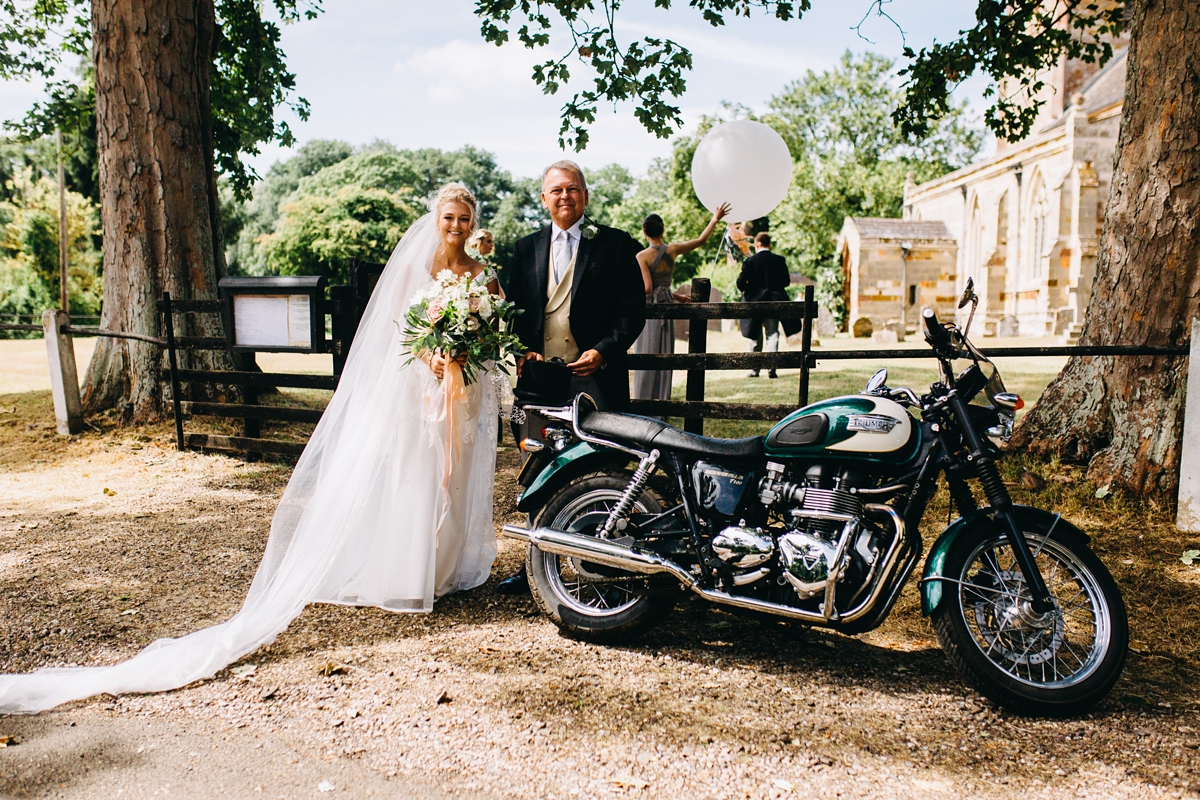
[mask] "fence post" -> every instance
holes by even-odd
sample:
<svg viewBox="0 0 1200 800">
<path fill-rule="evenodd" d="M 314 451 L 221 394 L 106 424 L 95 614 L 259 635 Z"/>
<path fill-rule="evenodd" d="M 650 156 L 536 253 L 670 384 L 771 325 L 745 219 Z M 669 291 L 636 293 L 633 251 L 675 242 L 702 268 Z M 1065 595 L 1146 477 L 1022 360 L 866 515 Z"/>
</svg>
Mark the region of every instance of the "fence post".
<svg viewBox="0 0 1200 800">
<path fill-rule="evenodd" d="M 357 328 L 358 318 L 356 311 L 356 298 L 355 287 L 350 285 L 335 285 L 329 287 L 331 326 L 331 337 L 330 348 L 332 355 L 333 375 L 341 375 Z"/>
<path fill-rule="evenodd" d="M 1181 454 L 1176 527 L 1183 532 L 1200 532 L 1200 318 L 1192 321 Z"/>
<path fill-rule="evenodd" d="M 801 350 L 803 358 L 799 383 L 799 407 L 802 408 L 808 405 L 811 360 L 812 329 L 816 316 L 816 312 L 814 308 L 814 288 L 811 284 L 804 287 L 804 315 L 802 333 L 802 345 Z"/>
<path fill-rule="evenodd" d="M 689 353 L 705 353 L 707 345 L 707 319 L 694 319 L 689 321 Z M 684 398 L 688 401 L 703 401 L 705 396 L 705 369 L 694 369 L 687 372 L 686 393 Z M 691 285 L 691 301 L 697 303 L 705 303 L 709 301 L 711 293 L 711 283 L 709 279 L 701 278 L 693 278 Z M 704 417 L 686 417 L 684 424 L 685 431 L 703 435 Z"/>
<path fill-rule="evenodd" d="M 57 431 L 65 436 L 77 433 L 83 428 L 82 409 L 72 337 L 60 329 L 70 326 L 70 317 L 64 310 L 50 309 L 42 313 L 42 324 L 47 351 Z"/>
<path fill-rule="evenodd" d="M 181 410 L 180 385 L 178 376 L 177 355 L 174 332 L 173 313 L 169 291 L 163 291 L 163 305 L 166 336 L 168 347 L 168 359 L 172 390 L 172 402 L 175 426 L 177 450 L 182 452 L 185 448 L 183 434 L 183 426 Z"/>
</svg>

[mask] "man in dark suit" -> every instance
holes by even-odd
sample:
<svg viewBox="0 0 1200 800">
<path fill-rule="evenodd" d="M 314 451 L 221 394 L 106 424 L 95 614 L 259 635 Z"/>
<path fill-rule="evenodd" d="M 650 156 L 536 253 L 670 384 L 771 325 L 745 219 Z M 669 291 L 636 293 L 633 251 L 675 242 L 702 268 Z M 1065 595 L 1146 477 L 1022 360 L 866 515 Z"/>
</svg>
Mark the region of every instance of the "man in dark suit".
<svg viewBox="0 0 1200 800">
<path fill-rule="evenodd" d="M 584 214 L 588 201 L 587 183 L 580 167 L 569 161 L 558 161 L 544 171 L 541 198 L 553 222 L 515 244 L 506 297 L 525 312 L 516 317 L 514 331 L 529 350 L 517 365 L 519 374 L 527 361 L 559 357 L 572 369 L 571 394 L 586 392 L 605 410 L 626 410 L 629 400 L 629 377 L 625 357 L 644 326 L 645 291 L 637 254 L 642 248 L 628 233 L 587 221 Z M 529 592 L 524 565 L 518 573 L 500 583 L 498 590 L 506 595 Z"/>
<path fill-rule="evenodd" d="M 743 294 L 743 302 L 788 301 L 787 289 L 790 284 L 791 278 L 784 258 L 771 252 L 771 241 L 769 233 L 761 232 L 755 236 L 756 253 L 744 262 L 736 284 Z M 777 352 L 779 348 L 779 320 L 768 319 L 745 319 L 740 322 L 743 336 L 755 342 L 752 352 Z M 777 378 L 777 371 L 771 368 L 768 375 L 772 379 Z M 752 370 L 748 377 L 759 377 L 759 370 Z"/>
<path fill-rule="evenodd" d="M 583 217 L 589 199 L 585 178 L 576 163 L 561 160 L 545 170 L 541 199 L 553 223 L 516 242 L 506 297 L 525 312 L 516 318 L 514 330 L 529 351 L 518 365 L 519 371 L 525 360 L 561 357 L 574 374 L 571 393 L 586 392 L 605 410 L 626 410 L 629 399 L 629 383 L 625 357 L 644 326 L 645 289 L 636 256 L 642 247 L 626 232 L 590 222 Z"/>
</svg>

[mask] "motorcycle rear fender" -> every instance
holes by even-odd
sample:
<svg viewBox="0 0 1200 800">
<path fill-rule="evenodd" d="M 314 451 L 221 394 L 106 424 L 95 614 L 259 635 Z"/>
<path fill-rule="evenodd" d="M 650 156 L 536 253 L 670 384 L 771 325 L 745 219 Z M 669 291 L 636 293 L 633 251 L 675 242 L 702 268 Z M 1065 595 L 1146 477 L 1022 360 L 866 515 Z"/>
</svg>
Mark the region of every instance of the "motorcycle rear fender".
<svg viewBox="0 0 1200 800">
<path fill-rule="evenodd" d="M 984 507 L 954 521 L 940 536 L 931 549 L 927 558 L 921 585 L 922 611 L 925 616 L 929 616 L 938 608 L 943 598 L 943 580 L 945 561 L 951 547 L 958 536 L 975 527 L 993 526 L 994 507 Z M 1085 542 L 1090 541 L 1089 537 L 1076 526 L 1052 512 L 1023 505 L 1014 505 L 1013 509 L 1023 530 L 1038 533 L 1048 533 L 1053 525 L 1055 532 L 1067 529 L 1082 537 Z"/>
<path fill-rule="evenodd" d="M 532 514 L 539 508 L 564 485 L 575 477 L 606 468 L 623 466 L 631 460 L 627 454 L 608 449 L 598 448 L 586 442 L 579 442 L 558 454 L 536 477 L 518 499 L 516 510 Z"/>
</svg>

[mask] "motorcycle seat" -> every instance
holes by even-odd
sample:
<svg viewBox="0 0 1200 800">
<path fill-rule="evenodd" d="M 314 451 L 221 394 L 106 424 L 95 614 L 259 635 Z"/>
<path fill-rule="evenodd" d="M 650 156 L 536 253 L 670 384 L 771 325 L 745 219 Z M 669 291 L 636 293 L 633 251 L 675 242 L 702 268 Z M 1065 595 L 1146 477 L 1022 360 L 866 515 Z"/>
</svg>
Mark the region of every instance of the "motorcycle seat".
<svg viewBox="0 0 1200 800">
<path fill-rule="evenodd" d="M 584 433 L 598 438 L 638 444 L 645 448 L 657 448 L 661 451 L 678 451 L 697 456 L 732 459 L 751 459 L 764 457 L 763 437 L 759 436 L 740 439 L 718 439 L 685 432 L 656 419 L 636 415 L 594 411 L 581 416 L 579 426 Z"/>
</svg>

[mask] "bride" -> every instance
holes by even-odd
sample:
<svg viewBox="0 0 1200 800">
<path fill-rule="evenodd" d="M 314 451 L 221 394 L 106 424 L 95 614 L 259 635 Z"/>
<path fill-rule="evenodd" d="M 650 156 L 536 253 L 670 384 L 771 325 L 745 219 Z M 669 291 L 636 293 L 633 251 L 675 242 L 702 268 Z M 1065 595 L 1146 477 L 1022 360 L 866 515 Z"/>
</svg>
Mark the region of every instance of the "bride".
<svg viewBox="0 0 1200 800">
<path fill-rule="evenodd" d="M 339 385 L 297 464 L 274 516 L 265 554 L 241 610 L 228 621 L 177 639 L 158 639 L 132 659 L 110 667 L 44 668 L 31 674 L 0 676 L 0 713 L 30 713 L 100 693 L 142 693 L 174 689 L 208 676 L 272 640 L 312 601 L 364 605 L 405 612 L 432 610 L 435 598 L 481 585 L 488 577 L 496 552 L 492 511 L 499 386 L 508 384 L 483 374 L 469 386 L 454 413 L 445 415 L 441 377 L 448 366 L 443 356 L 428 352 L 413 354 L 404 346 L 399 328 L 412 298 L 443 270 L 480 277 L 486 267 L 466 255 L 466 243 L 476 224 L 477 201 L 463 185 L 447 184 L 436 194 L 427 213 L 406 232 L 387 263 L 359 326 Z M 499 293 L 494 274 L 490 274 L 489 292 Z"/>
</svg>

